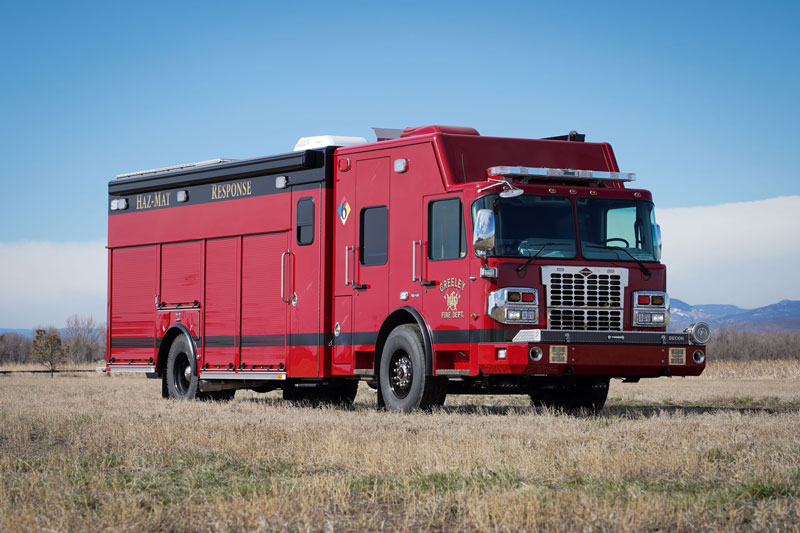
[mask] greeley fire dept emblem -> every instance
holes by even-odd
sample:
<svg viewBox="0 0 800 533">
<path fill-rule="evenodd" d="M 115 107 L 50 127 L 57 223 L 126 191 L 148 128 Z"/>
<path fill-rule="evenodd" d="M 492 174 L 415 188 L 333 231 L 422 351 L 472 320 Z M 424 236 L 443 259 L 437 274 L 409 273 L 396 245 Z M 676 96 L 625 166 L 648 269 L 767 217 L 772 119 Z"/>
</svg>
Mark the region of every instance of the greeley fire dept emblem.
<svg viewBox="0 0 800 533">
<path fill-rule="evenodd" d="M 457 278 L 449 278 L 439 283 L 439 289 L 442 294 L 446 304 L 446 310 L 441 313 L 441 318 L 446 319 L 452 319 L 461 318 L 465 315 L 458 309 L 458 305 L 465 283 L 461 280 Z"/>
</svg>

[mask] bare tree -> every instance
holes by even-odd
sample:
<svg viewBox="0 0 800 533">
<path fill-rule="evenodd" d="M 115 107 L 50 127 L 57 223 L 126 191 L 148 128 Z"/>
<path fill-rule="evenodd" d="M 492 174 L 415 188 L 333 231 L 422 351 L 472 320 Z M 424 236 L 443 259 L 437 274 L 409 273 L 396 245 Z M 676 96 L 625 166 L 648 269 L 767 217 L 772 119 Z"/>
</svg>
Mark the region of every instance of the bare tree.
<svg viewBox="0 0 800 533">
<path fill-rule="evenodd" d="M 91 362 L 105 358 L 105 325 L 96 323 L 92 316 L 83 317 L 76 315 L 72 315 L 67 320 L 63 335 L 65 344 L 69 349 L 71 359 L 75 362 Z"/>
<path fill-rule="evenodd" d="M 800 360 L 800 332 L 794 331 L 755 332 L 728 327 L 715 331 L 708 345 L 709 358 L 720 360 L 737 361 L 750 360 Z"/>
<path fill-rule="evenodd" d="M 35 360 L 39 361 L 49 368 L 52 378 L 57 366 L 66 361 L 69 350 L 68 347 L 63 346 L 61 336 L 53 326 L 45 328 L 36 328 L 31 353 L 31 357 Z"/>
<path fill-rule="evenodd" d="M 17 333 L 11 332 L 0 335 L 0 364 L 17 363 L 23 363 L 27 362 L 32 345 L 31 339 Z"/>
</svg>

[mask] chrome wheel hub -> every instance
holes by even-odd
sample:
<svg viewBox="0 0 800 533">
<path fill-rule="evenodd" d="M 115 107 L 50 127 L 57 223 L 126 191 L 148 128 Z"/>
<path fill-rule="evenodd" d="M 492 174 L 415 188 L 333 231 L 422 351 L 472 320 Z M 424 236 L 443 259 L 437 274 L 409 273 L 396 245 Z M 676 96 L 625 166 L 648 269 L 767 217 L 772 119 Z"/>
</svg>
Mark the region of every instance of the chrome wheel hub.
<svg viewBox="0 0 800 533">
<path fill-rule="evenodd" d="M 395 358 L 391 367 L 391 377 L 390 375 L 392 389 L 401 397 L 407 394 L 411 386 L 413 375 L 413 369 L 411 359 L 404 353 Z"/>
</svg>

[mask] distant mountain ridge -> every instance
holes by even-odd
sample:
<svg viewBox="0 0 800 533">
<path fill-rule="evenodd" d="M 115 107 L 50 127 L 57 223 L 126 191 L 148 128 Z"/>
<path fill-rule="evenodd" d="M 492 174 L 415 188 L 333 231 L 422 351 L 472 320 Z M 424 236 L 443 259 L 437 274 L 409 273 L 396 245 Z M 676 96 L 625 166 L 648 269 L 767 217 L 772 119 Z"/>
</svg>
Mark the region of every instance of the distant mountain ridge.
<svg viewBox="0 0 800 533">
<path fill-rule="evenodd" d="M 800 300 L 783 300 L 777 303 L 754 309 L 744 309 L 734 305 L 718 304 L 709 304 L 691 305 L 677 298 L 670 298 L 670 318 L 669 331 L 682 331 L 693 322 L 704 321 L 712 325 L 712 330 L 724 327 L 757 331 L 800 331 Z M 14 332 L 29 338 L 33 338 L 33 329 L 14 329 L 0 328 L 0 334 Z"/>
<path fill-rule="evenodd" d="M 733 305 L 705 304 L 692 306 L 681 300 L 671 297 L 670 304 L 671 311 L 669 331 L 681 331 L 693 322 L 704 321 L 708 323 L 713 327 L 728 327 L 758 331 L 800 331 L 800 301 L 794 300 L 783 300 L 777 303 L 754 309 L 743 309 Z"/>
<path fill-rule="evenodd" d="M 0 335 L 7 333 L 15 333 L 25 337 L 33 339 L 34 335 L 34 329 L 24 329 L 4 328 L 0 328 Z M 59 333 L 63 336 L 66 331 L 66 327 L 58 329 Z"/>
<path fill-rule="evenodd" d="M 15 333 L 29 338 L 33 338 L 33 329 L 20 329 L 0 328 L 0 335 L 7 333 Z"/>
</svg>

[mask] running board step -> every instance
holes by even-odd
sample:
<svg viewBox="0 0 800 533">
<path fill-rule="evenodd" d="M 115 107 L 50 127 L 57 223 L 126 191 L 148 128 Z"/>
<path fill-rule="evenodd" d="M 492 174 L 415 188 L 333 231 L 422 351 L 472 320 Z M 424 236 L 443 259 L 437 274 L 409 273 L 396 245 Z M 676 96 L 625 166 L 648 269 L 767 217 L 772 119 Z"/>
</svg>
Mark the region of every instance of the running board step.
<svg viewBox="0 0 800 533">
<path fill-rule="evenodd" d="M 247 371 L 243 372 L 221 372 L 205 371 L 200 374 L 200 379 L 207 380 L 286 380 L 286 372 L 251 372 Z"/>
</svg>

